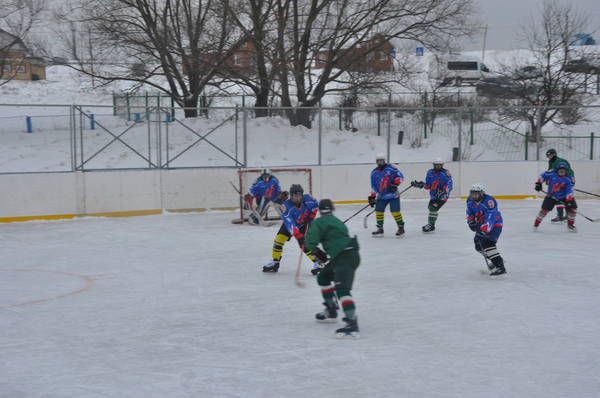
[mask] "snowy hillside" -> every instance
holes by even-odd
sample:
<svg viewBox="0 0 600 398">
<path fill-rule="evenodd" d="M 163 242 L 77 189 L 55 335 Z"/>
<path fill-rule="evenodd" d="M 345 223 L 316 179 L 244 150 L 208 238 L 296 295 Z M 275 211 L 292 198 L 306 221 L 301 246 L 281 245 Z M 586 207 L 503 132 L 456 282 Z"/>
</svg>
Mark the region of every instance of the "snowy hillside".
<svg viewBox="0 0 600 398">
<path fill-rule="evenodd" d="M 81 149 L 86 169 L 111 168 L 148 167 L 147 157 L 155 164 L 159 154 L 158 133 L 158 123 L 151 123 L 150 131 L 146 122 L 136 124 L 111 115 L 98 115 L 96 119 L 96 130 L 90 130 L 89 120 L 85 121 L 84 129 L 77 132 L 75 148 L 68 127 L 68 117 L 57 116 L 40 120 L 48 126 L 30 134 L 23 132 L 24 124 L 19 117 L 14 128 L 0 127 L 3 144 L 0 148 L 0 172 L 33 171 L 70 171 L 72 153 L 76 150 L 78 165 L 81 161 Z M 171 167 L 234 166 L 236 158 L 243 164 L 243 134 L 239 123 L 237 128 L 234 120 L 208 120 L 199 118 L 194 120 L 183 120 L 161 125 L 160 155 L 164 166 L 169 158 Z M 291 127 L 286 119 L 275 117 L 262 119 L 252 119 L 248 121 L 247 158 L 249 166 L 308 165 L 318 163 L 318 130 L 301 127 Z M 377 153 L 386 153 L 387 135 L 378 136 L 374 133 L 341 131 L 333 128 L 323 129 L 322 148 L 322 164 L 372 163 Z M 430 161 L 437 157 L 451 161 L 453 143 L 449 137 L 437 136 L 427 139 L 418 138 L 422 132 L 414 131 L 405 135 L 403 145 L 397 145 L 397 131 L 393 132 L 390 158 L 395 162 Z M 499 155 L 475 145 L 468 156 L 483 160 L 498 159 Z M 128 129 L 120 138 L 123 142 L 117 141 L 105 128 L 116 135 Z M 190 129 L 203 136 L 215 129 L 204 141 Z"/>
</svg>

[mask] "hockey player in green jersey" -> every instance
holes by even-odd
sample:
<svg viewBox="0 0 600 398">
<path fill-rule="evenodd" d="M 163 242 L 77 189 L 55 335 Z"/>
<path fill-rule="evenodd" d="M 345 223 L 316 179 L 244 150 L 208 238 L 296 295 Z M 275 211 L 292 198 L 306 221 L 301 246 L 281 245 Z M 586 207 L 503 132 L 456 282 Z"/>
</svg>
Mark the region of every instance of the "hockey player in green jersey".
<svg viewBox="0 0 600 398">
<path fill-rule="evenodd" d="M 324 267 L 317 276 L 317 281 L 321 289 L 325 307 L 325 311 L 315 314 L 318 322 L 337 322 L 337 307 L 336 296 L 341 303 L 345 316 L 346 326 L 336 330 L 336 338 L 359 338 L 359 331 L 354 303 L 351 293 L 355 272 L 360 263 L 359 248 L 356 237 L 350 237 L 346 225 L 333 214 L 334 206 L 330 199 L 324 199 L 319 202 L 320 217 L 312 222 L 305 240 L 305 248 L 313 253 L 321 263 L 325 263 Z M 317 245 L 322 245 L 322 251 Z"/>
</svg>

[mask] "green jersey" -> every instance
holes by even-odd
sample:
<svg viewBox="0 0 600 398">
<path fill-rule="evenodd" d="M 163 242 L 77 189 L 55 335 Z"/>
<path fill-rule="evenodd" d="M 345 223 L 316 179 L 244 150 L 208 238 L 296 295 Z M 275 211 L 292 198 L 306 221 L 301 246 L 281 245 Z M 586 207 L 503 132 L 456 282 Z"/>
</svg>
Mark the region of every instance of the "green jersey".
<svg viewBox="0 0 600 398">
<path fill-rule="evenodd" d="M 355 239 L 350 237 L 346 225 L 339 219 L 331 214 L 323 215 L 312 222 L 309 227 L 305 242 L 305 247 L 309 250 L 314 250 L 320 242 L 325 252 L 333 259 L 346 249 L 350 247 L 358 249 L 357 244 L 354 243 Z"/>
<path fill-rule="evenodd" d="M 574 173 L 568 161 L 557 156 L 554 159 L 550 160 L 549 159 L 548 170 L 556 170 L 556 168 L 561 162 L 566 164 L 567 166 L 567 173 L 570 177 L 574 177 Z"/>
</svg>

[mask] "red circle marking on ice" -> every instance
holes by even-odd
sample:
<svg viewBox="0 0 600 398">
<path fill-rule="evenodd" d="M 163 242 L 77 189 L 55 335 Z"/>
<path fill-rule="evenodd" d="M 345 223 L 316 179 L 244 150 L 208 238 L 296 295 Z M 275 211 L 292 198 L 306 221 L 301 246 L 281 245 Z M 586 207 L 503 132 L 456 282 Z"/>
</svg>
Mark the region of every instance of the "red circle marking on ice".
<svg viewBox="0 0 600 398">
<path fill-rule="evenodd" d="M 93 277 L 73 273 L 57 271 L 53 271 L 33 269 L 14 269 L 10 270 L 0 270 L 0 272 L 30 272 L 47 273 L 66 276 L 83 280 L 84 286 L 74 291 L 54 296 L 30 301 L 7 305 L 0 305 L 0 309 L 4 309 L 45 303 L 51 301 L 61 299 L 69 296 L 73 296 L 85 292 L 91 288 L 94 282 Z"/>
</svg>

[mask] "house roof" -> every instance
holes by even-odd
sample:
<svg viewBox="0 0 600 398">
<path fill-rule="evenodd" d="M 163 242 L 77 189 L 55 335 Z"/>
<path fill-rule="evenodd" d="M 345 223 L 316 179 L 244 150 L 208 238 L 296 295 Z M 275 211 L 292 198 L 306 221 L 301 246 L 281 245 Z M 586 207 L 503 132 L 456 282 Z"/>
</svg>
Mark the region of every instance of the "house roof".
<svg viewBox="0 0 600 398">
<path fill-rule="evenodd" d="M 20 51 L 28 53 L 29 51 L 27 47 L 22 40 L 18 37 L 0 28 L 0 50 L 7 51 L 9 50 L 14 51 Z"/>
</svg>

